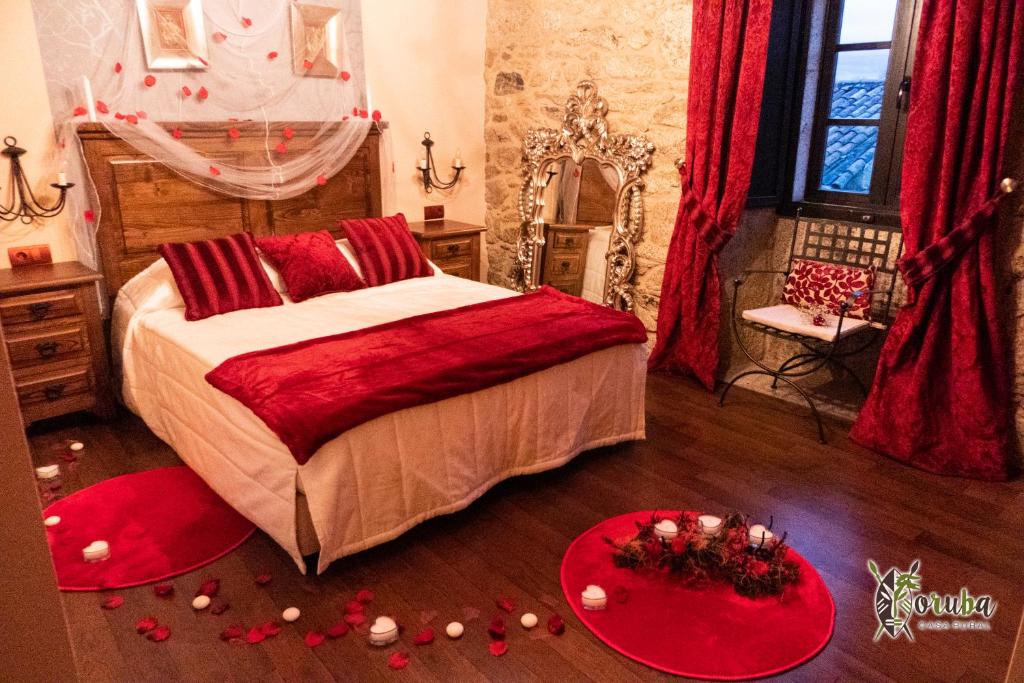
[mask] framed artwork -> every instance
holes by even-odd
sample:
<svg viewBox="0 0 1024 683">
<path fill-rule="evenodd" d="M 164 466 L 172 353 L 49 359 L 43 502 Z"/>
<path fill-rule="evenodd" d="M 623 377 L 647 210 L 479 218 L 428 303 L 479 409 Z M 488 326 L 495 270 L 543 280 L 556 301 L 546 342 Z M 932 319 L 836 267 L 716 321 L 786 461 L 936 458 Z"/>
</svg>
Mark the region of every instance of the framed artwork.
<svg viewBox="0 0 1024 683">
<path fill-rule="evenodd" d="M 343 67 L 346 50 L 346 41 L 340 7 L 333 7 L 300 0 L 293 0 L 291 7 L 291 21 L 293 64 L 294 73 L 305 76 L 335 78 Z"/>
<path fill-rule="evenodd" d="M 205 69 L 209 63 L 201 0 L 136 0 L 148 70 Z"/>
</svg>

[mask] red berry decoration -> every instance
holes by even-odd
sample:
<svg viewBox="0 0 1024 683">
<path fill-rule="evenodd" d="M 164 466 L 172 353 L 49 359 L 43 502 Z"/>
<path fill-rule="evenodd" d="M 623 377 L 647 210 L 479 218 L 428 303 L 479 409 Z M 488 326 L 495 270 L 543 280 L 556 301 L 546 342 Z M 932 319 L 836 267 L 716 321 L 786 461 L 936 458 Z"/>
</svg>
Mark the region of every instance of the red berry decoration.
<svg viewBox="0 0 1024 683">
<path fill-rule="evenodd" d="M 153 87 L 156 83 L 156 77 L 150 74 L 145 77 L 143 83 L 148 87 Z"/>
</svg>

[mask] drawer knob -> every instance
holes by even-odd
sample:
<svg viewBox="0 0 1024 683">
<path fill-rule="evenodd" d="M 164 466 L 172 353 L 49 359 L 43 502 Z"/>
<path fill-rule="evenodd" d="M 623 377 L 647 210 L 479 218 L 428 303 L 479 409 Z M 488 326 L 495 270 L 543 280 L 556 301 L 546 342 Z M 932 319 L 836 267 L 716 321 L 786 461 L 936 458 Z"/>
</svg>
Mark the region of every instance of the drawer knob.
<svg viewBox="0 0 1024 683">
<path fill-rule="evenodd" d="M 45 358 L 51 357 L 57 353 L 59 347 L 58 342 L 50 341 L 48 342 L 40 342 L 35 347 L 40 357 Z"/>
<path fill-rule="evenodd" d="M 566 246 L 570 248 L 574 247 L 575 243 L 574 238 L 567 238 L 565 241 Z"/>
<path fill-rule="evenodd" d="M 29 304 L 28 308 L 30 315 L 33 320 L 40 320 L 46 317 L 52 305 L 52 302 L 37 302 L 35 303 Z"/>
<path fill-rule="evenodd" d="M 453 255 L 458 253 L 459 251 L 459 245 L 457 244 L 448 244 L 447 247 L 448 253 Z"/>
<path fill-rule="evenodd" d="M 560 264 L 563 273 L 567 273 L 570 267 L 570 262 L 566 261 L 562 261 Z"/>
<path fill-rule="evenodd" d="M 66 388 L 66 384 L 61 383 L 46 386 L 43 391 L 47 401 L 56 401 L 62 397 Z"/>
</svg>

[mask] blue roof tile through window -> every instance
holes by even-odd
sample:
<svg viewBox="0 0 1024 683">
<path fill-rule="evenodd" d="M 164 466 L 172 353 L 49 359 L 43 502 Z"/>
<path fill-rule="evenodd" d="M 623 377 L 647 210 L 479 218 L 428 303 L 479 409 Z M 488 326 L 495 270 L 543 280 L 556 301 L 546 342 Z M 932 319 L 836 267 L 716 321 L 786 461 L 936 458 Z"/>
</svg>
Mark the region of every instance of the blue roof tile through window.
<svg viewBox="0 0 1024 683">
<path fill-rule="evenodd" d="M 830 126 L 828 130 L 821 184 L 822 189 L 844 192 L 867 192 L 870 186 L 871 174 L 876 147 L 878 127 L 874 126 Z M 835 119 L 859 119 L 878 120 L 881 111 L 884 81 L 847 81 L 835 83 L 829 117 Z"/>
</svg>

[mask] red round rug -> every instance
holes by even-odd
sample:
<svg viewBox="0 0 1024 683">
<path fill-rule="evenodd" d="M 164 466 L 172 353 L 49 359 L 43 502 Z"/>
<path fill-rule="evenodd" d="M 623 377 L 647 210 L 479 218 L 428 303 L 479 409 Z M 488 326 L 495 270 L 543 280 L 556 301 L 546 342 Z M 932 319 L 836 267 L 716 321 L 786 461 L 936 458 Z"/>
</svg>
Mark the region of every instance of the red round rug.
<svg viewBox="0 0 1024 683">
<path fill-rule="evenodd" d="M 168 467 L 115 477 L 78 491 L 50 505 L 45 511 L 46 516 L 60 516 L 60 524 L 46 528 L 60 589 L 67 591 L 88 591 L 135 586 L 169 578 L 201 567 L 233 551 L 255 531 L 255 526 L 229 506 L 187 467 Z M 106 540 L 110 548 L 110 558 L 99 562 L 84 562 L 82 549 L 97 540 Z"/>
<path fill-rule="evenodd" d="M 679 578 L 660 571 L 619 568 L 613 564 L 613 549 L 604 540 L 633 536 L 637 523 L 651 520 L 652 510 L 611 517 L 581 535 L 569 546 L 561 565 L 561 583 L 566 598 L 580 620 L 602 641 L 622 654 L 655 669 L 682 676 L 718 680 L 736 680 L 758 678 L 778 674 L 810 660 L 824 648 L 833 634 L 835 608 L 830 592 L 812 565 L 790 548 L 787 558 L 800 565 L 800 578 L 780 596 L 750 598 L 739 595 L 725 581 L 707 581 L 696 587 L 683 585 Z M 606 610 L 592 611 L 582 609 L 581 594 L 588 584 L 600 585 L 609 596 Z M 614 596 L 625 588 L 626 602 L 618 602 Z"/>
</svg>

